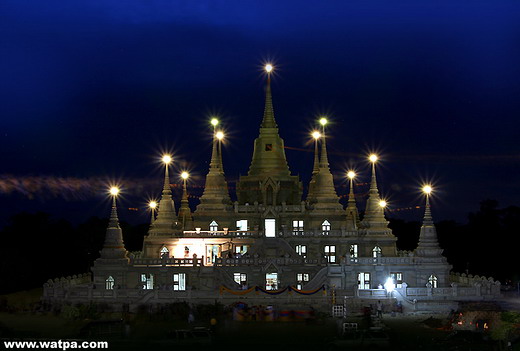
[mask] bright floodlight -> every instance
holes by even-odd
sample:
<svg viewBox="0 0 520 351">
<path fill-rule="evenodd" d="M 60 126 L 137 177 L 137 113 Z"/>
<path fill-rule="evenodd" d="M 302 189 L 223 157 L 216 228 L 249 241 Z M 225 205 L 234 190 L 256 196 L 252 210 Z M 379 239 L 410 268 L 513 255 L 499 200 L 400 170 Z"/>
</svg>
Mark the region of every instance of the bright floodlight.
<svg viewBox="0 0 520 351">
<path fill-rule="evenodd" d="M 352 180 L 356 175 L 354 171 L 350 171 L 347 173 L 347 177 Z"/>
<path fill-rule="evenodd" d="M 322 126 L 325 126 L 328 122 L 328 120 L 327 119 L 323 117 L 323 119 L 322 117 L 319 121 Z"/>
<path fill-rule="evenodd" d="M 395 287 L 394 280 L 390 277 L 388 277 L 384 285 L 384 288 L 388 291 L 386 292 L 391 292 L 393 291 Z"/>
<path fill-rule="evenodd" d="M 374 163 L 378 160 L 378 156 L 374 154 L 371 154 L 369 157 L 370 162 Z"/>
<path fill-rule="evenodd" d="M 379 203 L 379 206 L 383 208 L 385 208 L 387 206 L 387 202 L 385 200 L 381 200 Z"/>
<path fill-rule="evenodd" d="M 119 188 L 115 187 L 111 187 L 110 190 L 110 194 L 113 196 L 117 196 L 119 192 Z"/>
<path fill-rule="evenodd" d="M 214 118 L 211 119 L 211 123 L 213 126 L 217 126 L 219 122 L 218 119 Z"/>
<path fill-rule="evenodd" d="M 318 139 L 322 136 L 321 135 L 318 131 L 314 131 L 312 134 L 313 138 Z"/>
<path fill-rule="evenodd" d="M 157 206 L 157 202 L 155 201 L 150 201 L 149 206 L 151 209 L 155 209 Z"/>
<path fill-rule="evenodd" d="M 269 73 L 273 70 L 273 66 L 270 64 L 266 64 L 265 67 L 266 72 Z"/>
<path fill-rule="evenodd" d="M 224 137 L 224 133 L 222 131 L 218 131 L 216 134 L 216 136 L 218 140 L 222 140 Z"/>
<path fill-rule="evenodd" d="M 172 159 L 170 155 L 163 155 L 162 159 L 163 163 L 168 164 L 172 161 Z"/>
<path fill-rule="evenodd" d="M 184 171 L 184 172 L 181 173 L 181 177 L 185 180 L 188 179 L 189 175 L 189 173 Z"/>
<path fill-rule="evenodd" d="M 425 194 L 429 195 L 432 191 L 432 187 L 429 185 L 425 185 L 422 189 Z"/>
</svg>

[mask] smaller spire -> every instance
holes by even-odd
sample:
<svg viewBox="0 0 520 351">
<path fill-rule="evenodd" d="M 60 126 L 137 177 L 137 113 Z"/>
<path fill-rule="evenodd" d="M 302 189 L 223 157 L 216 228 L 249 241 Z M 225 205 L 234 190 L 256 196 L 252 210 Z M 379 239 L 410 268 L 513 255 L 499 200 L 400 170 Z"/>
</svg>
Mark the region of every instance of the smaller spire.
<svg viewBox="0 0 520 351">
<path fill-rule="evenodd" d="M 200 203 L 196 210 L 200 213 L 206 211 L 221 211 L 225 210 L 227 204 L 231 203 L 229 195 L 227 183 L 225 179 L 221 154 L 221 140 L 224 136 L 222 132 L 215 132 L 212 144 L 212 152 L 209 171 L 206 177 L 206 181 L 204 191 L 200 199 Z"/>
<path fill-rule="evenodd" d="M 382 202 L 378 191 L 376 173 L 375 164 L 377 160 L 377 155 L 370 155 L 370 160 L 372 163 L 372 171 L 370 187 L 369 192 L 369 196 L 367 200 L 365 214 L 362 222 L 363 222 L 365 228 L 375 229 L 387 231 L 388 222 L 385 217 L 384 212 L 384 207 L 380 206 Z"/>
<path fill-rule="evenodd" d="M 183 184 L 183 193 L 181 201 L 181 205 L 179 211 L 178 217 L 179 221 L 182 225 L 183 229 L 187 230 L 187 224 L 190 219 L 191 221 L 191 211 L 189 207 L 189 204 L 187 190 L 187 179 L 190 175 L 186 172 L 182 172 Z"/>
<path fill-rule="evenodd" d="M 425 209 L 423 224 L 420 231 L 419 241 L 418 246 L 416 250 L 417 255 L 421 257 L 434 258 L 440 260 L 446 260 L 441 256 L 443 251 L 439 246 L 437 234 L 435 226 L 433 222 L 430 205 L 429 196 L 431 190 L 431 186 L 428 192 L 426 192 Z"/>
<path fill-rule="evenodd" d="M 101 259 L 122 259 L 128 262 L 127 252 L 124 246 L 122 232 L 118 220 L 116 200 L 117 192 L 112 194 L 113 198 L 110 218 L 106 232 L 104 244 L 102 249 L 100 252 Z"/>
<path fill-rule="evenodd" d="M 343 206 L 339 203 L 339 199 L 335 190 L 333 177 L 329 167 L 326 145 L 325 126 L 327 122 L 326 118 L 321 118 L 320 123 L 322 126 L 322 130 L 321 134 L 316 132 L 312 134 L 316 140 L 313 174 L 309 186 L 309 190 L 308 201 L 312 204 L 314 204 L 314 209 L 323 211 L 327 210 L 339 211 L 343 211 Z M 318 145 L 317 147 L 318 138 L 321 138 L 321 156 L 318 160 Z"/>
<path fill-rule="evenodd" d="M 168 155 L 163 156 L 163 161 L 165 165 L 165 171 L 163 188 L 161 198 L 158 204 L 157 215 L 156 219 L 153 224 L 150 230 L 150 234 L 154 235 L 163 234 L 172 234 L 173 228 L 175 221 L 175 208 L 172 196 L 172 193 L 170 185 L 169 172 L 168 170 L 171 159 Z"/>
</svg>

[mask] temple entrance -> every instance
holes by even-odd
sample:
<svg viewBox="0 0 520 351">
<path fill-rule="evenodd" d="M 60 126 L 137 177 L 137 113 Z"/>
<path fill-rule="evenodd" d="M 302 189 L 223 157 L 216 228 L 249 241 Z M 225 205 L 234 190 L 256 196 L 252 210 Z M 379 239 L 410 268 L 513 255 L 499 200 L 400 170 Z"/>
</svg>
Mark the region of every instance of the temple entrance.
<svg viewBox="0 0 520 351">
<path fill-rule="evenodd" d="M 275 237 L 276 235 L 276 220 L 274 219 L 265 219 L 265 236 L 268 237 Z"/>
<path fill-rule="evenodd" d="M 276 273 L 266 273 L 266 290 L 278 290 L 278 274 Z"/>
</svg>

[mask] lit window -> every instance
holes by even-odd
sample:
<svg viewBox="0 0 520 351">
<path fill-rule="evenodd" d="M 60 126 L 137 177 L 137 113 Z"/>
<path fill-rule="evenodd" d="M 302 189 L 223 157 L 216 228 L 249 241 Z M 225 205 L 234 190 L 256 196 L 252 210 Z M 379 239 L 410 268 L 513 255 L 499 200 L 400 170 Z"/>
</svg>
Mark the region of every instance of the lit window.
<svg viewBox="0 0 520 351">
<path fill-rule="evenodd" d="M 247 284 L 247 274 L 245 273 L 234 273 L 234 281 L 238 284 L 239 284 L 241 288 L 245 288 Z"/>
<path fill-rule="evenodd" d="M 298 273 L 297 276 L 297 283 L 296 287 L 298 290 L 302 290 L 303 286 L 308 282 L 309 282 L 310 276 L 308 273 Z"/>
<path fill-rule="evenodd" d="M 153 274 L 148 274 L 142 273 L 141 276 L 141 282 L 144 290 L 145 289 L 153 289 L 154 283 L 153 278 Z"/>
<path fill-rule="evenodd" d="M 114 288 L 114 282 L 115 282 L 113 277 L 111 276 L 110 276 L 106 279 L 105 284 L 106 282 L 105 286 L 106 290 L 113 290 Z"/>
<path fill-rule="evenodd" d="M 169 258 L 169 249 L 168 251 L 167 247 L 163 246 L 161 249 L 160 254 L 160 258 Z"/>
<path fill-rule="evenodd" d="M 247 253 L 249 245 L 236 245 L 235 248 L 235 254 L 243 255 Z"/>
<path fill-rule="evenodd" d="M 350 257 L 353 258 L 358 258 L 358 244 L 351 244 L 350 247 Z"/>
<path fill-rule="evenodd" d="M 329 220 L 325 220 L 322 224 L 322 234 L 325 235 L 329 235 L 331 228 L 330 222 L 327 221 Z"/>
<path fill-rule="evenodd" d="M 216 221 L 212 221 L 209 226 L 209 230 L 212 232 L 218 231 L 218 223 Z"/>
<path fill-rule="evenodd" d="M 306 258 L 306 254 L 307 250 L 306 249 L 306 245 L 296 245 L 295 249 L 297 253 L 303 257 L 304 258 Z"/>
<path fill-rule="evenodd" d="M 401 272 L 391 272 L 390 275 L 391 279 L 393 280 L 394 288 L 402 288 L 403 278 L 403 273 Z"/>
<path fill-rule="evenodd" d="M 237 220 L 236 222 L 237 230 L 240 231 L 247 231 L 248 229 L 248 221 L 244 219 L 240 220 Z"/>
<path fill-rule="evenodd" d="M 220 246 L 218 245 L 206 245 L 206 263 L 210 265 L 214 263 L 215 263 L 217 257 L 220 257 Z"/>
<path fill-rule="evenodd" d="M 293 220 L 293 235 L 303 235 L 304 233 L 304 221 L 302 220 Z"/>
<path fill-rule="evenodd" d="M 381 248 L 379 246 L 375 246 L 372 251 L 373 253 L 373 258 L 376 258 L 381 256 L 381 252 L 382 252 Z"/>
<path fill-rule="evenodd" d="M 331 263 L 335 263 L 336 261 L 336 257 L 335 255 L 336 251 L 336 247 L 333 245 L 328 245 L 324 247 L 324 256 L 327 260 L 327 262 Z"/>
<path fill-rule="evenodd" d="M 437 288 L 438 282 L 438 280 L 436 276 L 432 274 L 429 278 L 428 281 L 432 287 L 433 288 Z"/>
<path fill-rule="evenodd" d="M 358 288 L 361 289 L 370 289 L 370 273 L 366 272 L 361 272 L 359 273 L 358 274 Z"/>
<path fill-rule="evenodd" d="M 186 278 L 185 273 L 174 273 L 173 276 L 173 290 L 176 291 L 182 291 L 186 290 Z"/>
<path fill-rule="evenodd" d="M 265 236 L 268 237 L 276 237 L 276 219 L 265 219 Z"/>
</svg>

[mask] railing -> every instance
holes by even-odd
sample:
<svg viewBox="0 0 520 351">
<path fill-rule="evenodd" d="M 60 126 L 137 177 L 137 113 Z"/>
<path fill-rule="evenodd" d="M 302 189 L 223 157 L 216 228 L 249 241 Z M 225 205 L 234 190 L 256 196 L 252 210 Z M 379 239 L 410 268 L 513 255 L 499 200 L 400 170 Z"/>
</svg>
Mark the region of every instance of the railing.
<svg viewBox="0 0 520 351">
<path fill-rule="evenodd" d="M 366 264 L 409 264 L 413 263 L 413 257 L 359 257 L 355 258 L 351 257 L 347 257 L 347 264 L 361 264 L 359 265 Z"/>
<path fill-rule="evenodd" d="M 163 259 L 159 258 L 135 258 L 130 261 L 130 264 L 137 266 L 203 266 L 203 258 L 167 258 Z"/>
<path fill-rule="evenodd" d="M 259 231 L 232 231 L 228 230 L 216 231 L 194 230 L 196 231 L 184 231 L 183 233 L 184 237 L 199 237 L 203 238 L 212 237 L 256 237 L 260 236 Z"/>
<path fill-rule="evenodd" d="M 371 297 L 384 298 L 388 296 L 388 294 L 386 290 L 382 289 L 362 289 L 358 290 L 358 296 L 361 297 Z"/>
<path fill-rule="evenodd" d="M 291 230 L 287 230 L 284 232 L 284 236 L 306 237 L 339 237 L 343 236 L 343 232 L 340 230 L 331 230 L 325 231 L 321 230 L 313 231 L 303 231 Z"/>
<path fill-rule="evenodd" d="M 327 265 L 327 259 L 318 259 L 296 258 L 283 258 L 218 258 L 214 261 L 216 266 L 229 266 L 252 265 L 264 265 L 268 263 L 273 263 L 279 265 L 301 265 L 305 264 L 322 265 Z"/>
</svg>

